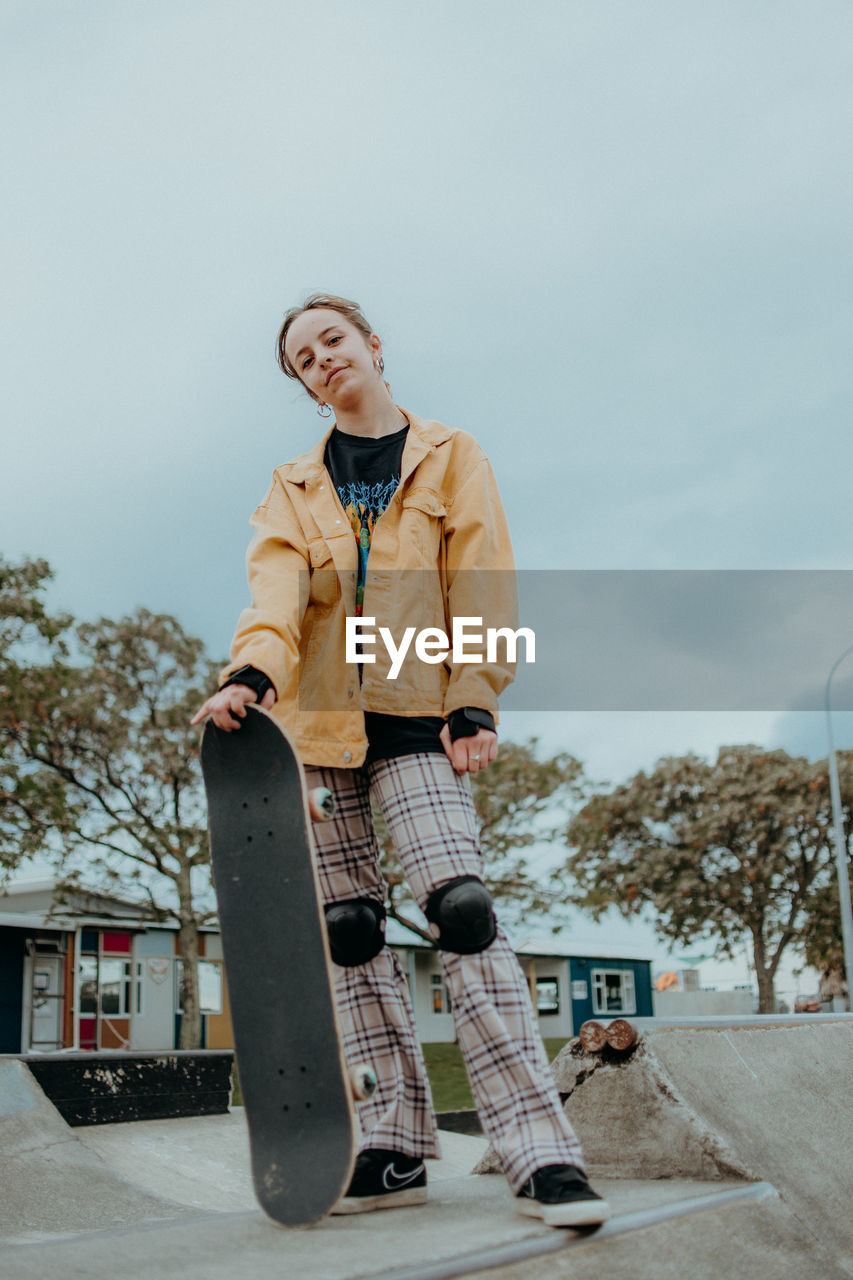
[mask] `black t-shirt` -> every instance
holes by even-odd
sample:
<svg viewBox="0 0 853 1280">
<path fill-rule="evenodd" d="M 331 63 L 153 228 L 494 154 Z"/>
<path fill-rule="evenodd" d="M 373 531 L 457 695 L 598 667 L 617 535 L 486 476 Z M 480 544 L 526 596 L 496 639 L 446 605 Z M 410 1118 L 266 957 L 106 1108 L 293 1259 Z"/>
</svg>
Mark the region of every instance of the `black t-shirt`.
<svg viewBox="0 0 853 1280">
<path fill-rule="evenodd" d="M 356 599 L 356 616 L 361 616 L 368 555 L 375 524 L 387 507 L 400 482 L 402 455 L 408 430 L 408 424 L 399 431 L 378 440 L 344 433 L 335 427 L 326 445 L 324 461 L 355 535 L 359 550 L 358 577 Z"/>
<path fill-rule="evenodd" d="M 399 431 L 377 440 L 342 432 L 336 427 L 327 441 L 324 462 L 355 534 L 359 549 L 359 561 L 356 600 L 356 615 L 361 617 L 367 564 L 373 530 L 400 483 L 402 455 L 408 430 L 407 425 Z M 421 752 L 445 754 L 438 735 L 444 723 L 443 717 L 416 716 L 406 717 L 365 711 L 365 725 L 368 742 L 367 762 Z"/>
</svg>

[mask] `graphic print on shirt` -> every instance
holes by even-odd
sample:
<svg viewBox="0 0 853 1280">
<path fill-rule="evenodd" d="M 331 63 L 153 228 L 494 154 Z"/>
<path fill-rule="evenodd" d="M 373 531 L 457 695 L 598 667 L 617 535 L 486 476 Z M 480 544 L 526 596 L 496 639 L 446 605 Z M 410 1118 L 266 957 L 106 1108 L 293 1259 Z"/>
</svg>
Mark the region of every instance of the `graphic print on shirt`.
<svg viewBox="0 0 853 1280">
<path fill-rule="evenodd" d="M 362 616 L 367 563 L 375 523 L 386 509 L 399 483 L 399 475 L 377 483 L 361 481 L 350 482 L 337 487 L 339 497 L 356 536 L 359 557 L 355 615 Z"/>
</svg>

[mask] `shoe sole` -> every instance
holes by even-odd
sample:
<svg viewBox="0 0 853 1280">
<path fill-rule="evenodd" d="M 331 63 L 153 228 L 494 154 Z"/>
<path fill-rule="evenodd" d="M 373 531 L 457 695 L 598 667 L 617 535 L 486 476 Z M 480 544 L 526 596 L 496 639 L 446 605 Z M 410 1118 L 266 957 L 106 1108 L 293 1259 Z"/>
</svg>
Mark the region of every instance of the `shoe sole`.
<svg viewBox="0 0 853 1280">
<path fill-rule="evenodd" d="M 427 1189 L 423 1186 L 371 1196 L 345 1197 L 330 1211 L 334 1215 L 356 1214 L 377 1210 L 411 1206 L 427 1203 Z"/>
<path fill-rule="evenodd" d="M 604 1200 L 577 1201 L 558 1204 L 546 1204 L 527 1198 L 520 1198 L 517 1203 L 518 1211 L 524 1215 L 540 1219 L 547 1225 L 557 1227 L 599 1226 L 611 1217 L 611 1207 Z"/>
</svg>

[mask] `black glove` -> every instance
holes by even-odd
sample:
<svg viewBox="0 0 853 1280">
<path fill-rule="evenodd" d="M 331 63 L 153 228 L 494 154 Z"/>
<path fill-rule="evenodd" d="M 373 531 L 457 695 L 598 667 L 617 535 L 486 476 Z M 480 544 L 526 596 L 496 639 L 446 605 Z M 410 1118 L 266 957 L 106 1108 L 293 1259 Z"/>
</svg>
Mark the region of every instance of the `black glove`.
<svg viewBox="0 0 853 1280">
<path fill-rule="evenodd" d="M 452 743 L 461 737 L 474 736 L 481 727 L 495 732 L 495 722 L 492 714 L 480 708 L 458 708 L 447 717 L 447 721 L 450 731 L 450 736 Z"/>
</svg>

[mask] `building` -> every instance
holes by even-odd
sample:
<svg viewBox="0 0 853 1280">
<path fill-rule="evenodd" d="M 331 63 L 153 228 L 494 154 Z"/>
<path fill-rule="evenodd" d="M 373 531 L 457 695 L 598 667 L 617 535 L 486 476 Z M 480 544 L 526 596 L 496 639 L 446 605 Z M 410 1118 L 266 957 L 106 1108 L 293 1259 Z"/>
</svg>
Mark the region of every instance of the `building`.
<svg viewBox="0 0 853 1280">
<path fill-rule="evenodd" d="M 177 924 L 154 922 L 144 906 L 107 893 L 75 889 L 58 901 L 55 880 L 13 882 L 0 897 L 0 1053 L 45 1052 L 64 1048 L 75 1049 L 161 1050 L 178 1047 L 180 1032 L 180 953 Z M 222 970 L 220 938 L 215 927 L 202 931 L 200 979 L 203 1014 L 203 1048 L 232 1047 L 230 1016 Z"/>
<path fill-rule="evenodd" d="M 754 1012 L 754 999 L 752 990 L 749 985 L 723 990 L 702 987 L 699 969 L 694 967 L 667 972 L 661 975 L 655 981 L 655 1003 L 656 1015 L 660 1017 L 709 1017 L 749 1015 Z"/>
<path fill-rule="evenodd" d="M 654 1016 L 651 974 L 651 959 L 616 945 L 587 946 L 571 953 L 550 941 L 531 940 L 516 948 L 516 954 L 527 979 L 543 1038 L 572 1038 L 584 1022 L 595 1017 Z M 394 921 L 388 921 L 388 942 L 397 953 L 413 989 L 416 1020 L 421 1042 L 447 1042 L 455 1039 L 449 993 L 444 985 L 439 955 L 430 945 Z"/>
<path fill-rule="evenodd" d="M 99 891 L 73 890 L 58 901 L 54 880 L 12 883 L 0 897 L 0 1053 L 38 1053 L 60 1049 L 171 1050 L 179 1045 L 181 970 L 177 924 L 156 922 L 141 904 Z M 532 941 L 517 949 L 544 1037 L 569 1039 L 588 1018 L 653 1014 L 651 961 L 618 947 L 585 948 L 571 955 L 549 943 Z M 425 1042 L 447 1042 L 455 1039 L 452 1011 L 437 952 L 429 943 L 393 920 L 388 923 L 388 943 L 397 954 L 410 985 L 420 1039 Z M 233 1043 L 219 932 L 213 926 L 200 934 L 200 983 L 204 1048 L 229 1048 Z"/>
</svg>

